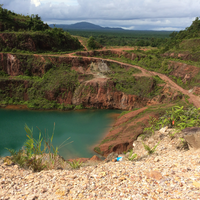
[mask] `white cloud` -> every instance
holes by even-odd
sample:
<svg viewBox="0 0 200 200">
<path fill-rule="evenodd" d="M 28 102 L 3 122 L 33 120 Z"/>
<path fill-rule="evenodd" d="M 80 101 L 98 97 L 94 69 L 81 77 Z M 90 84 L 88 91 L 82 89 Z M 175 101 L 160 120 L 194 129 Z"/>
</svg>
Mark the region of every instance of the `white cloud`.
<svg viewBox="0 0 200 200">
<path fill-rule="evenodd" d="M 40 0 L 31 0 L 31 3 L 35 5 L 37 7 L 41 5 Z"/>
<path fill-rule="evenodd" d="M 7 9 L 13 10 L 18 13 L 40 14 L 39 15 L 46 23 L 69 24 L 81 21 L 86 21 L 103 26 L 120 27 L 139 29 L 166 29 L 183 29 L 191 24 L 193 19 L 199 15 L 200 1 L 198 0 L 133 0 L 69 0 L 0 0 L 0 4 L 4 3 Z"/>
<path fill-rule="evenodd" d="M 72 5 L 77 6 L 78 4 L 77 0 L 40 0 L 40 3 L 43 4 L 52 4 L 50 5 L 57 4 L 64 3 L 69 6 Z"/>
</svg>

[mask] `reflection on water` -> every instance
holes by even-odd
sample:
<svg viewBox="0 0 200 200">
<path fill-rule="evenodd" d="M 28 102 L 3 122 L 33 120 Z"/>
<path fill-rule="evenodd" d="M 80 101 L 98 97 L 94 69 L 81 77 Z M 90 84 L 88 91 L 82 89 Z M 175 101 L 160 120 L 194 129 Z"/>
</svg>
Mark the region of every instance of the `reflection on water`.
<svg viewBox="0 0 200 200">
<path fill-rule="evenodd" d="M 11 148 L 17 150 L 21 148 L 26 140 L 26 133 L 24 129 L 24 125 L 27 124 L 31 128 L 33 128 L 34 138 L 37 139 L 41 129 L 42 134 L 47 134 L 51 136 L 53 131 L 54 123 L 55 121 L 55 130 L 53 142 L 53 146 L 59 146 L 64 141 L 68 138 L 71 137 L 67 142 L 73 141 L 72 143 L 65 146 L 59 150 L 59 154 L 66 159 L 78 157 L 90 157 L 95 154 L 92 150 L 92 146 L 102 139 L 104 135 L 109 129 L 111 125 L 114 121 L 114 114 L 120 113 L 122 111 L 110 110 L 95 110 L 73 111 L 64 112 L 54 111 L 39 111 L 17 110 L 10 110 L 0 109 L 0 155 L 3 156 L 9 155 L 9 152 L 4 147 Z"/>
</svg>

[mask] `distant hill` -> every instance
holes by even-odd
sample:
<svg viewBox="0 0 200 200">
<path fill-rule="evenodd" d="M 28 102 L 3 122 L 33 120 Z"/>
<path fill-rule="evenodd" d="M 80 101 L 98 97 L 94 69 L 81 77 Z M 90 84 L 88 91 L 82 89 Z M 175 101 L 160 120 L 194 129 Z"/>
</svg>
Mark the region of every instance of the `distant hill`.
<svg viewBox="0 0 200 200">
<path fill-rule="evenodd" d="M 56 24 L 55 27 L 64 29 L 65 30 L 123 30 L 125 29 L 119 28 L 114 28 L 106 27 L 102 27 L 98 25 L 93 24 L 88 22 L 78 22 L 80 23 L 70 24 L 72 25 L 60 24 Z M 55 26 L 52 24 L 48 25 L 53 28 Z"/>
</svg>

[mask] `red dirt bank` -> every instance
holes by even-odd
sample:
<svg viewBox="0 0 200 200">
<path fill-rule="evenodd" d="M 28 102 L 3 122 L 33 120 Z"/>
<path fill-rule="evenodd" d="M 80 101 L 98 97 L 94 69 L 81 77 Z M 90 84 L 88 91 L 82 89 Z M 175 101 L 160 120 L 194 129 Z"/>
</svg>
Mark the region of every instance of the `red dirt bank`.
<svg viewBox="0 0 200 200">
<path fill-rule="evenodd" d="M 103 59 L 106 63 L 116 63 L 121 65 L 122 67 L 127 68 L 133 67 L 141 70 L 140 76 L 153 76 L 157 75 L 166 82 L 166 84 L 159 97 L 152 99 L 147 99 L 132 95 L 126 95 L 121 92 L 113 92 L 111 89 L 113 83 L 107 78 L 94 77 L 92 80 L 82 82 L 83 88 L 74 96 L 72 91 L 67 92 L 60 88 L 60 93 L 66 92 L 64 96 L 55 96 L 53 91 L 46 93 L 46 98 L 49 100 L 56 100 L 60 103 L 71 104 L 82 104 L 87 107 L 125 109 L 142 108 L 140 109 L 129 113 L 118 119 L 113 128 L 108 134 L 105 139 L 99 147 L 101 152 L 104 152 L 103 155 L 107 155 L 111 152 L 121 152 L 125 151 L 131 147 L 133 142 L 137 137 L 137 136 L 143 132 L 144 125 L 148 124 L 149 116 L 157 116 L 153 113 L 152 113 L 141 118 L 135 119 L 131 121 L 134 117 L 145 110 L 147 105 L 152 105 L 159 104 L 163 102 L 167 102 L 178 97 L 183 98 L 176 92 L 178 91 L 189 96 L 189 101 L 197 107 L 200 107 L 200 102 L 199 97 L 194 95 L 187 90 L 183 89 L 166 76 L 158 73 L 146 70 L 140 67 L 108 59 Z M 87 57 L 88 56 L 94 56 L 94 54 L 90 52 L 82 52 L 78 54 L 84 56 L 80 58 L 71 54 L 69 56 L 65 55 L 60 56 L 50 55 L 46 56 L 38 55 L 34 55 L 34 60 L 37 61 L 37 65 L 33 65 L 31 74 L 41 76 L 45 73 L 46 66 L 45 61 L 49 60 L 54 64 L 62 64 L 60 63 L 72 64 L 72 68 L 78 72 L 81 78 L 81 74 L 87 74 L 91 73 L 89 66 L 92 62 L 97 63 L 102 61 L 101 58 Z M 16 55 L 10 54 L 0 53 L 0 64 L 5 72 L 12 76 L 23 75 L 25 70 L 23 61 L 19 60 Z M 187 80 L 192 78 L 199 72 L 197 67 L 172 61 L 170 65 L 174 67 L 173 75 L 181 78 Z M 128 56 L 132 59 L 135 59 L 135 54 L 130 55 L 125 52 L 113 51 L 111 52 L 120 55 Z M 92 86 L 96 92 L 93 93 L 84 88 Z M 197 86 L 194 90 L 198 93 L 199 89 Z M 24 59 L 28 59 L 29 56 L 23 55 Z M 104 52 L 103 51 L 99 51 L 98 55 Z M 27 95 L 24 94 L 25 98 L 28 99 Z M 4 86 L 1 83 L 0 88 Z M 9 81 L 15 82 L 14 79 Z M 109 86 L 105 87 L 109 82 Z"/>
</svg>

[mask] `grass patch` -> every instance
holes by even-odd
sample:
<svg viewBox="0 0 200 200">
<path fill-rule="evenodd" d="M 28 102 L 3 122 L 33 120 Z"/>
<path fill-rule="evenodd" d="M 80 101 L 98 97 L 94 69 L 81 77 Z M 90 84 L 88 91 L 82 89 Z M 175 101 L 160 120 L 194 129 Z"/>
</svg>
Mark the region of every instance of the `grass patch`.
<svg viewBox="0 0 200 200">
<path fill-rule="evenodd" d="M 114 63 L 109 65 L 109 66 L 111 70 L 112 71 L 107 74 L 111 79 L 114 83 L 116 91 L 121 91 L 127 94 L 135 95 L 143 97 L 148 97 L 150 98 L 155 96 L 161 92 L 159 91 L 163 88 L 162 87 L 157 85 L 160 83 L 164 83 L 163 82 L 158 76 L 152 77 L 144 77 L 146 76 L 138 77 L 133 75 L 136 73 L 142 72 L 140 70 L 133 68 L 131 68 L 127 70 L 117 64 Z"/>
<path fill-rule="evenodd" d="M 101 155 L 103 155 L 105 153 L 101 151 L 99 147 L 95 147 L 94 150 L 95 152 Z"/>
</svg>

